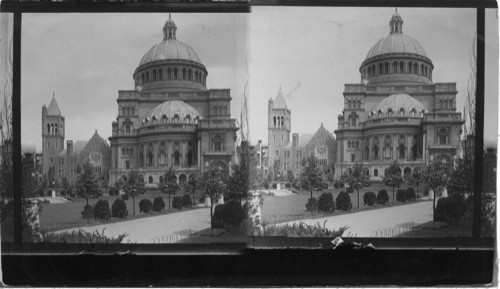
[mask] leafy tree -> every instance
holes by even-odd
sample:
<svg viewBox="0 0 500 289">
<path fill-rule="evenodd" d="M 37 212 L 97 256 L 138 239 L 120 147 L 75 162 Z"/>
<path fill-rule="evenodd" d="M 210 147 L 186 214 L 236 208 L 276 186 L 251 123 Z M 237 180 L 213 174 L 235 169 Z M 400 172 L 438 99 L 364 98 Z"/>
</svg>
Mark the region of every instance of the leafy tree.
<svg viewBox="0 0 500 289">
<path fill-rule="evenodd" d="M 142 179 L 137 170 L 131 170 L 128 175 L 126 180 L 123 180 L 121 189 L 123 189 L 125 193 L 133 198 L 133 214 L 135 217 L 135 198 L 138 194 L 142 194 L 145 192 L 145 188 L 144 183 Z"/>
<path fill-rule="evenodd" d="M 358 204 L 358 209 L 359 207 L 359 189 L 363 187 L 363 184 L 369 180 L 369 177 L 364 173 L 363 168 L 361 164 L 355 164 L 351 171 L 350 169 L 344 173 L 341 177 L 343 182 L 349 184 L 349 188 L 350 187 L 357 190 Z"/>
<path fill-rule="evenodd" d="M 53 188 L 55 184 L 55 171 L 54 167 L 50 167 L 48 171 L 48 184 L 49 182 L 48 186 L 49 188 Z"/>
<path fill-rule="evenodd" d="M 177 178 L 176 177 L 175 172 L 172 167 L 169 167 L 163 177 L 163 179 L 160 185 L 160 189 L 162 193 L 164 193 L 168 194 L 169 198 L 169 211 L 171 208 L 171 194 L 175 195 L 176 193 L 180 188 L 177 182 Z"/>
<path fill-rule="evenodd" d="M 310 191 L 312 199 L 312 191 L 322 191 L 324 187 L 323 186 L 323 182 L 322 173 L 319 167 L 317 166 L 315 156 L 310 156 L 302 162 L 304 163 L 300 178 L 301 187 L 305 190 Z"/>
<path fill-rule="evenodd" d="M 436 159 L 424 167 L 423 172 L 423 178 L 425 181 L 434 192 L 433 207 L 433 218 L 436 222 L 436 199 L 437 193 L 445 188 L 449 183 L 450 176 L 451 170 L 451 165 L 447 163 L 441 159 Z"/>
<path fill-rule="evenodd" d="M 83 166 L 82 172 L 78 175 L 75 186 L 76 188 L 76 193 L 79 197 L 86 198 L 87 204 L 88 206 L 88 201 L 89 197 L 95 197 L 99 192 L 98 185 L 98 181 L 93 169 L 93 166 L 87 161 Z"/>
<path fill-rule="evenodd" d="M 401 175 L 401 169 L 397 161 L 394 161 L 391 165 L 385 172 L 385 173 L 383 181 L 385 185 L 392 187 L 393 191 L 393 202 L 395 202 L 395 195 L 394 197 L 395 191 L 395 187 L 399 187 L 403 181 L 403 179 Z"/>
<path fill-rule="evenodd" d="M 294 184 L 295 178 L 295 177 L 292 171 L 290 170 L 288 170 L 287 173 L 287 181 L 292 184 L 293 182 Z"/>
<path fill-rule="evenodd" d="M 211 228 L 213 225 L 213 208 L 214 200 L 217 200 L 220 196 L 222 194 L 227 190 L 227 186 L 226 181 L 227 175 L 224 171 L 217 168 L 209 168 L 201 175 L 200 182 L 200 186 L 203 188 L 205 195 L 209 196 L 211 203 L 210 215 L 211 219 Z"/>
<path fill-rule="evenodd" d="M 471 160 L 467 160 L 462 158 L 456 159 L 455 165 L 451 173 L 450 178 L 449 189 L 454 193 L 459 193 L 462 195 L 473 192 L 474 180 L 474 162 Z"/>
<path fill-rule="evenodd" d="M 68 189 L 69 185 L 69 183 L 66 177 L 63 177 L 62 180 L 61 185 L 62 183 L 62 187 L 66 190 Z"/>
<path fill-rule="evenodd" d="M 192 194 L 192 199 L 194 203 L 195 198 L 194 193 L 195 195 L 195 192 L 198 187 L 199 179 L 198 181 L 198 176 L 194 174 L 190 174 L 188 179 L 184 186 L 185 191 Z"/>
<path fill-rule="evenodd" d="M 227 185 L 227 189 L 230 199 L 239 199 L 240 205 L 242 202 L 242 197 L 246 197 L 248 190 L 247 171 L 243 161 L 241 164 L 234 165 L 232 174 L 228 178 Z"/>
<path fill-rule="evenodd" d="M 423 176 L 422 172 L 423 168 L 421 167 L 415 167 L 410 176 L 409 183 L 411 186 L 415 186 L 417 195 L 418 195 L 418 188 L 421 183 L 422 185 L 423 180 Z"/>
</svg>

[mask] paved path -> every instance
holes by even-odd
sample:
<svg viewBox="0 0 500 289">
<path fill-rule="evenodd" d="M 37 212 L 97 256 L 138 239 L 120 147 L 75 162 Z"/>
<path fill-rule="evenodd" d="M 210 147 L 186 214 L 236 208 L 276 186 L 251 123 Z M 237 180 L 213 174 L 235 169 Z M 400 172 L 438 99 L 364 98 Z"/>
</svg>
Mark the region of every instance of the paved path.
<svg viewBox="0 0 500 289">
<path fill-rule="evenodd" d="M 75 228 L 62 231 L 69 231 L 81 229 L 88 232 L 93 232 L 97 229 L 100 233 L 104 227 L 105 229 L 104 234 L 109 237 L 116 237 L 121 234 L 125 233 L 129 234 L 122 243 L 134 242 L 141 243 L 152 243 L 152 239 L 155 237 L 171 235 L 175 232 L 191 229 L 193 232 L 202 230 L 210 227 L 210 208 L 201 208 L 199 209 L 151 217 L 147 217 L 133 220 L 107 224 L 88 227 Z"/>
<path fill-rule="evenodd" d="M 392 229 L 399 225 L 411 222 L 415 222 L 415 225 L 424 223 L 432 220 L 432 201 L 423 201 L 418 203 L 365 211 L 354 213 L 315 219 L 311 219 L 289 222 L 286 223 L 298 223 L 303 222 L 310 225 L 313 225 L 319 222 L 321 226 L 327 220 L 325 226 L 330 229 L 337 229 L 343 226 L 347 226 L 350 228 L 344 232 L 343 236 L 372 237 L 377 230 L 381 230 Z"/>
</svg>

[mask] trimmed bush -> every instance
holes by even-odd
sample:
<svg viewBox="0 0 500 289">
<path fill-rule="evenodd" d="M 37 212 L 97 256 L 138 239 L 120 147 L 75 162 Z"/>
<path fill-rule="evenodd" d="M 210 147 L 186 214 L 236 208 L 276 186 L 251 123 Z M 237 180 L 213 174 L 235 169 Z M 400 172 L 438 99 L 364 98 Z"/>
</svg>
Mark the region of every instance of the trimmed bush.
<svg viewBox="0 0 500 289">
<path fill-rule="evenodd" d="M 129 195 L 126 193 L 124 194 L 123 194 L 121 198 L 126 201 L 127 200 L 129 199 Z"/>
<path fill-rule="evenodd" d="M 182 197 L 182 207 L 187 208 L 192 207 L 193 204 L 192 203 L 191 196 L 188 194 L 184 194 Z"/>
<path fill-rule="evenodd" d="M 245 216 L 243 208 L 239 202 L 234 200 L 232 200 L 227 203 L 216 206 L 214 210 L 212 221 L 213 228 L 225 228 L 236 227 L 240 225 L 243 220 Z"/>
<path fill-rule="evenodd" d="M 339 182 L 339 188 L 341 188 L 341 189 L 345 187 L 345 184 L 341 182 L 340 184 Z"/>
<path fill-rule="evenodd" d="M 148 199 L 142 199 L 139 203 L 139 208 L 140 212 L 148 213 L 152 210 L 153 206 L 152 202 Z"/>
<path fill-rule="evenodd" d="M 105 220 L 109 220 L 111 217 L 111 212 L 109 204 L 107 200 L 99 200 L 96 204 L 94 210 L 94 217 L 98 219 Z"/>
<path fill-rule="evenodd" d="M 408 187 L 406 191 L 406 197 L 407 201 L 412 201 L 416 200 L 416 195 L 415 191 L 413 187 Z"/>
<path fill-rule="evenodd" d="M 340 184 L 338 183 L 334 183 L 334 187 L 335 189 L 339 189 L 340 188 Z"/>
<path fill-rule="evenodd" d="M 52 194 L 52 190 L 47 190 L 47 192 L 46 196 L 50 197 Z"/>
<path fill-rule="evenodd" d="M 100 232 L 96 230 L 92 233 L 80 229 L 72 231 L 55 233 L 57 232 L 42 233 L 42 242 L 48 243 L 52 242 L 57 243 L 100 243 L 98 244 L 107 243 L 121 243 L 128 234 L 122 234 L 117 237 L 108 237 L 104 235 L 104 229 Z"/>
<path fill-rule="evenodd" d="M 268 180 L 267 182 L 266 180 L 263 184 L 264 189 L 269 189 L 270 188 Z"/>
<path fill-rule="evenodd" d="M 66 193 L 67 193 L 68 196 L 74 198 L 76 197 L 76 194 L 71 190 L 73 189 L 69 188 Z"/>
<path fill-rule="evenodd" d="M 309 199 L 306 205 L 306 210 L 310 212 L 313 212 L 318 211 L 318 199 L 313 197 L 314 198 L 309 198 Z"/>
<path fill-rule="evenodd" d="M 428 196 L 429 194 L 430 189 L 428 185 L 426 183 L 423 187 L 423 194 L 424 196 Z"/>
<path fill-rule="evenodd" d="M 335 210 L 335 203 L 333 197 L 334 196 L 330 193 L 321 193 L 323 194 L 319 197 L 318 204 L 318 210 L 324 212 L 334 212 Z"/>
<path fill-rule="evenodd" d="M 117 195 L 119 194 L 119 190 L 116 188 L 113 187 L 108 190 L 108 194 L 111 196 L 113 195 Z"/>
<path fill-rule="evenodd" d="M 64 189 L 60 191 L 60 195 L 62 196 L 66 196 L 66 189 L 65 191 Z"/>
<path fill-rule="evenodd" d="M 273 183 L 272 186 L 273 189 L 277 189 L 277 184 L 275 183 Z"/>
<path fill-rule="evenodd" d="M 341 191 L 337 197 L 335 201 L 336 206 L 337 210 L 339 210 L 350 211 L 352 208 L 352 204 L 351 199 L 348 193 L 344 191 Z"/>
<path fill-rule="evenodd" d="M 387 192 L 387 190 L 380 190 L 377 195 L 377 203 L 383 205 L 385 205 L 389 200 L 389 196 Z"/>
<path fill-rule="evenodd" d="M 368 192 L 367 192 L 363 195 L 364 205 L 367 206 L 373 206 L 377 201 L 377 197 L 375 193 L 370 191 Z"/>
<path fill-rule="evenodd" d="M 163 211 L 165 207 L 165 203 L 162 197 L 158 197 L 153 200 L 153 210 L 157 212 L 159 212 Z"/>
<path fill-rule="evenodd" d="M 94 215 L 94 206 L 92 205 L 85 205 L 84 208 L 81 213 L 83 219 L 91 219 Z"/>
<path fill-rule="evenodd" d="M 43 197 L 44 195 L 44 190 L 41 186 L 40 188 L 38 188 L 37 192 L 39 196 Z"/>
<path fill-rule="evenodd" d="M 119 198 L 117 198 L 113 203 L 112 207 L 111 208 L 113 217 L 124 218 L 128 215 L 128 212 L 125 201 Z"/>
<path fill-rule="evenodd" d="M 179 196 L 175 196 L 173 199 L 172 203 L 172 207 L 179 210 L 182 210 L 182 198 Z"/>
<path fill-rule="evenodd" d="M 445 197 L 438 199 L 436 207 L 436 221 L 440 221 L 451 222 L 458 220 L 464 215 L 465 211 L 466 204 L 465 200 L 462 195 L 458 194 L 454 194 L 449 197 Z"/>
<path fill-rule="evenodd" d="M 398 189 L 397 192 L 396 197 L 396 201 L 403 203 L 405 203 L 407 201 L 406 190 L 402 189 Z"/>
<path fill-rule="evenodd" d="M 352 193 L 354 192 L 354 188 L 352 187 L 348 187 L 347 189 L 347 193 L 351 194 Z"/>
<path fill-rule="evenodd" d="M 200 197 L 199 202 L 204 204 L 205 203 L 205 199 L 206 197 L 204 194 Z"/>
<path fill-rule="evenodd" d="M 292 187 L 291 183 L 286 183 L 285 186 L 286 188 L 290 189 Z"/>
</svg>

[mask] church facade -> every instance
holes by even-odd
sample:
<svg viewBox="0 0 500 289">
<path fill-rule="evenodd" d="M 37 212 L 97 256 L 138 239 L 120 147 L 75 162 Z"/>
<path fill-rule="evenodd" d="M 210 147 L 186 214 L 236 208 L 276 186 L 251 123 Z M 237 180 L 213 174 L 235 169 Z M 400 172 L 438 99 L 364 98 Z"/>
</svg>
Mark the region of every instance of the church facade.
<svg viewBox="0 0 500 289">
<path fill-rule="evenodd" d="M 288 107 L 280 87 L 280 90 L 274 99 L 270 98 L 268 102 L 268 145 L 266 149 L 267 156 L 264 160 L 267 165 L 267 172 L 272 173 L 274 178 L 286 178 L 289 170 L 296 176 L 301 174 L 304 159 L 310 156 L 314 156 L 317 163 L 324 171 L 333 170 L 336 156 L 336 144 L 335 139 L 332 134 L 321 125 L 319 129 L 313 134 L 304 134 L 299 137 L 299 134 L 293 133 L 290 140 L 291 128 L 291 111 Z M 263 158 L 265 154 L 261 154 Z"/>
<path fill-rule="evenodd" d="M 108 143 L 95 131 L 94 135 L 87 141 L 76 141 L 74 144 L 72 140 L 66 141 L 66 149 L 64 148 L 65 134 L 65 117 L 62 115 L 54 95 L 48 107 L 43 104 L 42 111 L 42 174 L 47 177 L 49 181 L 53 181 L 58 184 L 62 184 L 62 179 L 65 177 L 71 187 L 75 184 L 77 176 L 80 172 L 84 163 L 88 162 L 93 165 L 95 171 L 103 183 L 107 182 L 111 163 L 111 152 Z"/>
<path fill-rule="evenodd" d="M 335 166 L 335 175 L 337 179 L 355 164 L 362 164 L 365 172 L 373 180 L 381 180 L 384 176 L 385 170 L 395 161 L 399 162 L 403 177 L 407 178 L 415 168 L 429 163 L 435 158 L 441 158 L 450 163 L 459 153 L 463 121 L 460 113 L 456 111 L 456 83 L 433 83 L 433 76 L 434 65 L 419 42 L 403 33 L 403 19 L 396 11 L 389 23 L 390 33 L 375 44 L 369 51 L 359 69 L 361 76 L 361 84 L 345 84 L 343 113 L 338 116 L 338 128 L 335 132 L 337 139 L 337 162 Z"/>
<path fill-rule="evenodd" d="M 177 39 L 177 27 L 170 16 L 163 28 L 163 40 L 151 48 L 142 58 L 139 65 L 133 74 L 135 90 L 120 90 L 117 95 L 118 113 L 116 120 L 112 122 L 112 135 L 109 139 L 111 144 L 111 159 L 110 184 L 114 184 L 121 178 L 125 178 L 131 170 L 137 170 L 147 186 L 157 186 L 161 181 L 162 176 L 169 167 L 173 168 L 180 183 L 185 182 L 191 174 L 197 174 L 212 166 L 230 170 L 235 160 L 236 120 L 231 117 L 230 105 L 231 97 L 229 89 L 207 89 L 206 85 L 208 72 L 193 48 Z"/>
</svg>

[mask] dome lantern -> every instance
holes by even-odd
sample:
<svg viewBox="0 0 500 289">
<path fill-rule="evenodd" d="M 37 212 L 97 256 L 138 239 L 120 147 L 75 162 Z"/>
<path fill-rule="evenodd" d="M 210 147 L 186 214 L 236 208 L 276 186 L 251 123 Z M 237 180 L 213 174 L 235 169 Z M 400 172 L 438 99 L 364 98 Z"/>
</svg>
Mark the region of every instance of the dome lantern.
<svg viewBox="0 0 500 289">
<path fill-rule="evenodd" d="M 173 39 L 176 40 L 176 33 L 177 27 L 175 23 L 171 18 L 171 14 L 169 14 L 169 18 L 165 24 L 163 28 L 163 32 L 164 36 L 163 40 Z"/>
<path fill-rule="evenodd" d="M 395 13 L 392 17 L 389 23 L 390 27 L 390 33 L 402 33 L 402 29 L 403 23 L 402 17 L 397 13 L 397 7 Z"/>
</svg>

